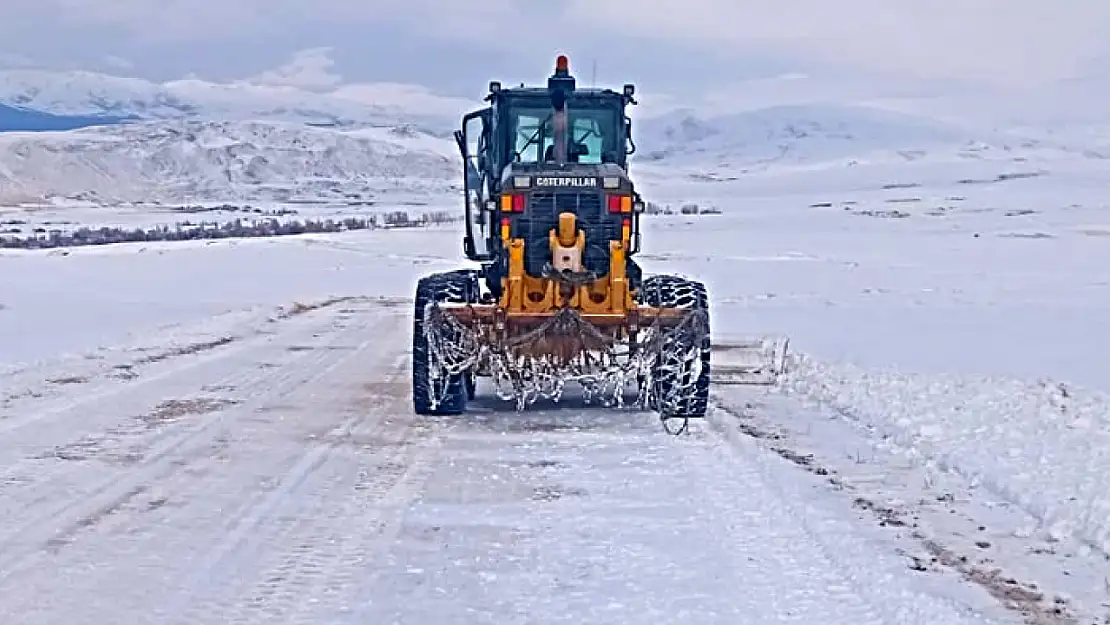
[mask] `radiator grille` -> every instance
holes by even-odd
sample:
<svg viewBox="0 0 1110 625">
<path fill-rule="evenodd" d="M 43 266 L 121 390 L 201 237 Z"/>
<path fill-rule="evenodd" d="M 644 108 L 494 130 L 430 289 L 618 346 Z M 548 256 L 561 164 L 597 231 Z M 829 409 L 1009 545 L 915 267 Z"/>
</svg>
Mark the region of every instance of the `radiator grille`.
<svg viewBox="0 0 1110 625">
<path fill-rule="evenodd" d="M 525 213 L 516 218 L 517 235 L 525 240 L 525 270 L 532 275 L 540 275 L 544 266 L 551 258 L 548 236 L 551 229 L 557 228 L 559 213 L 572 211 L 577 217 L 578 227 L 585 232 L 586 248 L 583 261 L 586 268 L 599 276 L 607 275 L 609 267 L 609 241 L 621 239 L 621 222 L 619 216 L 609 214 L 604 205 L 602 193 L 593 192 L 532 192 Z"/>
</svg>

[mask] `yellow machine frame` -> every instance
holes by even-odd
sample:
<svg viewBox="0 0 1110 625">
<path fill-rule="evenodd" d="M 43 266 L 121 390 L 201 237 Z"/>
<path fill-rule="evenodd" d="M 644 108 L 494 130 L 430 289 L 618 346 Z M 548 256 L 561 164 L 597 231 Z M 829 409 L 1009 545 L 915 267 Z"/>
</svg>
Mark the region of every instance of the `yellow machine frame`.
<svg viewBox="0 0 1110 625">
<path fill-rule="evenodd" d="M 624 226 L 621 241 L 610 241 L 610 265 L 607 277 L 578 287 L 568 299 L 555 280 L 527 275 L 524 266 L 525 241 L 520 238 L 508 238 L 508 224 L 502 224 L 502 236 L 509 251 L 507 276 L 503 280 L 503 291 L 499 305 L 509 316 L 533 313 L 550 313 L 568 305 L 586 316 L 609 315 L 623 318 L 634 305 L 632 293 L 628 286 L 625 255 L 629 240 L 629 225 Z M 563 247 L 577 247 L 581 253 L 585 247 L 585 233 L 577 227 L 574 213 L 564 212 L 559 215 L 558 228 L 550 230 L 549 239 Z"/>
<path fill-rule="evenodd" d="M 528 275 L 524 265 L 525 239 L 511 237 L 511 221 L 503 217 L 501 225 L 501 237 L 508 251 L 508 271 L 502 282 L 502 293 L 497 305 L 450 306 L 451 313 L 461 321 L 493 321 L 496 329 L 505 330 L 507 325 L 531 325 L 548 320 L 561 310 L 569 307 L 592 325 L 636 332 L 643 321 L 672 325 L 680 321 L 687 311 L 677 309 L 637 306 L 627 275 L 626 254 L 630 246 L 631 224 L 629 219 L 623 220 L 621 240 L 609 241 L 609 271 L 605 277 L 586 284 L 570 287 L 550 278 Z M 581 254 L 585 248 L 585 233 L 577 227 L 576 214 L 569 212 L 559 214 L 558 227 L 548 231 L 552 249 L 574 247 Z M 622 196 L 622 213 L 631 214 L 631 196 Z"/>
</svg>

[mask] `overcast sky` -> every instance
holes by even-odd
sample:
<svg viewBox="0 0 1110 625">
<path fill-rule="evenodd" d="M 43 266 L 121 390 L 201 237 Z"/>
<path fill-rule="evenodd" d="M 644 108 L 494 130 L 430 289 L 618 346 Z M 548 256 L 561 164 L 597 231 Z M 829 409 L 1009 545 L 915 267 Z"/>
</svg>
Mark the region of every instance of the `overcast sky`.
<svg viewBox="0 0 1110 625">
<path fill-rule="evenodd" d="M 598 80 L 611 84 L 635 81 L 643 93 L 678 96 L 690 89 L 719 101 L 748 96 L 754 84 L 773 96 L 797 89 L 863 97 L 928 95 L 988 90 L 1037 89 L 1076 75 L 1107 76 L 1100 68 L 1110 53 L 1110 2 L 1103 0 L 699 0 L 191 0 L 2 0 L 0 63 L 90 69 L 163 80 L 192 75 L 215 80 L 247 78 L 287 65 L 269 77 L 325 87 L 336 82 L 415 82 L 452 95 L 479 96 L 490 78 L 531 82 L 545 79 L 556 53 L 567 52 L 581 81 L 589 82 L 596 59 Z"/>
</svg>

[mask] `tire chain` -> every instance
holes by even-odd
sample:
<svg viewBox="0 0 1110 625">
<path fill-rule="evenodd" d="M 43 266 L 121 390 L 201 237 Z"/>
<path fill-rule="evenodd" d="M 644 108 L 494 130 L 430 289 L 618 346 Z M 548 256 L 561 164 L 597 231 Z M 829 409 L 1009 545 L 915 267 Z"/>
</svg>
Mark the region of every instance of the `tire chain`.
<svg viewBox="0 0 1110 625">
<path fill-rule="evenodd" d="M 484 344 L 476 333 L 440 308 L 439 304 L 470 304 L 479 302 L 478 271 L 459 270 L 426 277 L 424 282 L 433 290 L 425 311 L 423 329 L 427 341 L 433 406 L 443 399 L 450 379 L 487 362 L 500 399 L 515 401 L 519 410 L 541 398 L 558 400 L 567 381 L 574 380 L 583 385 L 587 401 L 600 395 L 606 405 L 623 405 L 622 390 L 633 378 L 641 383 L 637 404 L 657 410 L 665 418 L 702 415 L 705 402 L 699 394 L 707 376 L 709 342 L 708 297 L 703 283 L 677 276 L 659 275 L 646 277 L 637 293 L 637 303 L 658 307 L 683 309 L 691 312 L 678 327 L 667 331 L 657 323 L 643 329 L 646 336 L 639 351 L 621 365 L 621 356 L 614 348 L 596 355 L 589 361 L 558 364 L 548 357 L 514 356 Z"/>
</svg>

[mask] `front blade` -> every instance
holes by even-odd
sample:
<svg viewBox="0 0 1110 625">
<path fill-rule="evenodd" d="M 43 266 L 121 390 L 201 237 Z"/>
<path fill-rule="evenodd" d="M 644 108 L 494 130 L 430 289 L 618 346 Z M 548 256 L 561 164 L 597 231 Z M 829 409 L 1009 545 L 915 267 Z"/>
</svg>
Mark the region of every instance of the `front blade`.
<svg viewBox="0 0 1110 625">
<path fill-rule="evenodd" d="M 711 357 L 711 383 L 721 385 L 752 384 L 766 385 L 773 384 L 784 371 L 789 339 L 781 337 L 761 337 L 745 339 L 730 340 L 712 345 Z"/>
</svg>

